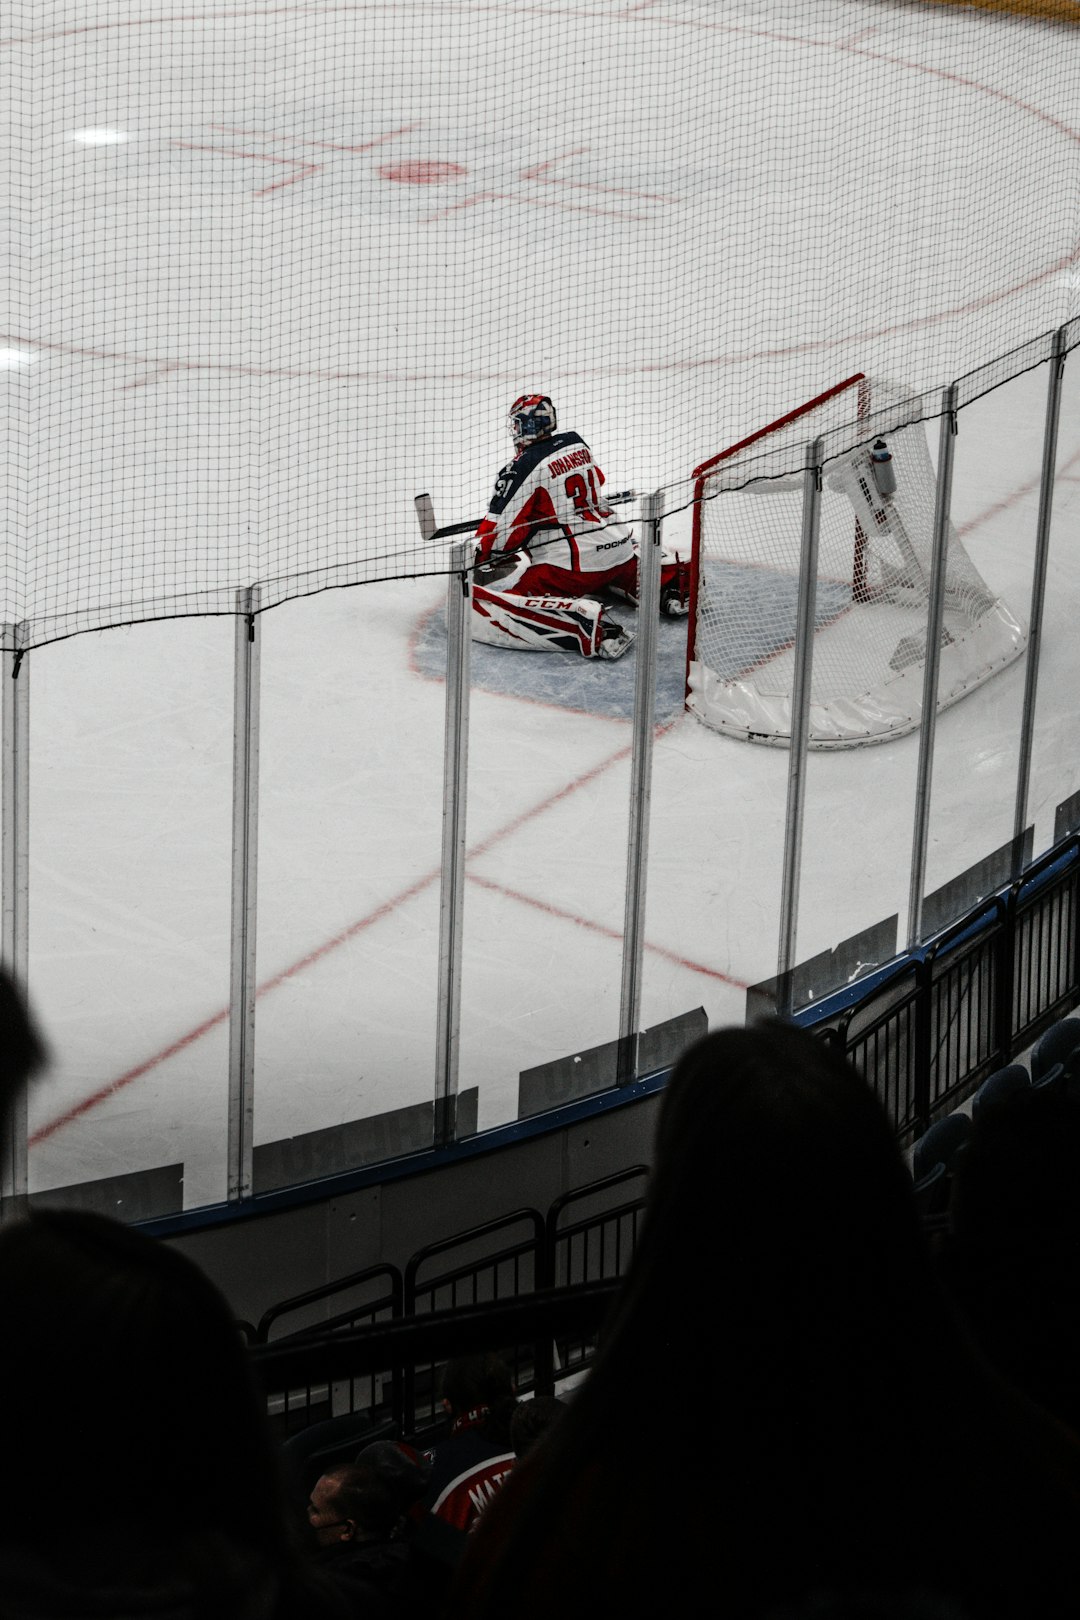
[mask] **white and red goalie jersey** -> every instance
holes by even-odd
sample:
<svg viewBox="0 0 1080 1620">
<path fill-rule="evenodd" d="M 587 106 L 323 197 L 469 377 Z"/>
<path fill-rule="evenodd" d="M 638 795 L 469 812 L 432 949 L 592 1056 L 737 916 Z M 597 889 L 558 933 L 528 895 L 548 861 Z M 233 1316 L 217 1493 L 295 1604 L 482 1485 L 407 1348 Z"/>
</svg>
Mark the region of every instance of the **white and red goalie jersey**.
<svg viewBox="0 0 1080 1620">
<path fill-rule="evenodd" d="M 573 575 L 602 574 L 631 562 L 635 555 L 631 527 L 617 521 L 601 494 L 604 478 L 583 438 L 574 431 L 552 433 L 523 447 L 498 476 L 488 512 L 476 531 L 478 562 L 485 563 L 502 554 L 527 550 L 533 565 L 564 570 Z"/>
</svg>

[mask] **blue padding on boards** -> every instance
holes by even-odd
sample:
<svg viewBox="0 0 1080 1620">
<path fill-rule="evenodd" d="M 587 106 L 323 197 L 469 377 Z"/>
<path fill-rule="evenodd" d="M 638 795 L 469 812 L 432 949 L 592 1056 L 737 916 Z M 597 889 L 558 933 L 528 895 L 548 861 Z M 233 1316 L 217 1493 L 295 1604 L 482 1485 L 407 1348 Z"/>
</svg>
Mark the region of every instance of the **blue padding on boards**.
<svg viewBox="0 0 1080 1620">
<path fill-rule="evenodd" d="M 478 689 L 584 712 L 629 720 L 633 713 L 636 663 L 636 646 L 615 662 L 592 660 L 569 654 L 517 651 L 474 642 L 471 651 L 472 684 Z M 735 677 L 771 658 L 790 644 L 796 617 L 797 583 L 795 576 L 732 563 L 712 563 L 707 570 L 712 617 L 720 616 L 722 646 L 732 649 L 729 668 L 714 656 L 714 667 L 721 676 Z M 659 620 L 657 683 L 655 717 L 659 723 L 674 719 L 683 708 L 685 686 L 686 620 Z M 426 677 L 442 680 L 445 676 L 446 650 L 445 611 L 442 607 L 424 620 L 414 649 L 417 666 Z M 818 583 L 816 625 L 819 630 L 851 604 L 850 584 L 825 580 Z M 626 604 L 612 603 L 612 617 L 633 630 L 637 612 Z M 723 634 L 724 619 L 730 619 L 731 635 Z"/>
</svg>

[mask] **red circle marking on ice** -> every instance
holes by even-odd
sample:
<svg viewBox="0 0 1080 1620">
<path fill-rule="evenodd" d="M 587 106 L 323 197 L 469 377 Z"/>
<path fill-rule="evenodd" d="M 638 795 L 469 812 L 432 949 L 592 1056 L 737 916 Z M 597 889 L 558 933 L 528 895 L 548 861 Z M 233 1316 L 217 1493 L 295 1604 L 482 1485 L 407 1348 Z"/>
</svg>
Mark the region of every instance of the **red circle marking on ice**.
<svg viewBox="0 0 1080 1620">
<path fill-rule="evenodd" d="M 442 183 L 466 174 L 467 170 L 459 164 L 449 161 L 419 159 L 380 167 L 377 172 L 384 179 L 405 184 L 425 185 Z"/>
</svg>

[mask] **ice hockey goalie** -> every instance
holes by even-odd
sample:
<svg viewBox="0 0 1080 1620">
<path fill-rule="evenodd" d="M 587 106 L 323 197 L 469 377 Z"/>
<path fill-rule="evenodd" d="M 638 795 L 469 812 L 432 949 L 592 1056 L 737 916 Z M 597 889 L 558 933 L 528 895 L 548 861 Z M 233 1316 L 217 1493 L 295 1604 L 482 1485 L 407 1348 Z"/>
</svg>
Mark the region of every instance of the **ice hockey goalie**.
<svg viewBox="0 0 1080 1620">
<path fill-rule="evenodd" d="M 521 395 L 509 409 L 509 426 L 515 447 L 514 459 L 500 471 L 486 516 L 478 527 L 473 596 L 473 637 L 488 644 L 532 650 L 577 652 L 586 657 L 617 658 L 630 646 L 634 636 L 612 617 L 602 597 L 613 596 L 636 606 L 638 586 L 637 550 L 630 526 L 618 520 L 602 494 L 604 476 L 584 439 L 575 431 L 558 431 L 554 404 L 546 395 Z M 688 568 L 675 557 L 665 555 L 661 568 L 661 613 L 683 617 L 688 606 Z"/>
</svg>

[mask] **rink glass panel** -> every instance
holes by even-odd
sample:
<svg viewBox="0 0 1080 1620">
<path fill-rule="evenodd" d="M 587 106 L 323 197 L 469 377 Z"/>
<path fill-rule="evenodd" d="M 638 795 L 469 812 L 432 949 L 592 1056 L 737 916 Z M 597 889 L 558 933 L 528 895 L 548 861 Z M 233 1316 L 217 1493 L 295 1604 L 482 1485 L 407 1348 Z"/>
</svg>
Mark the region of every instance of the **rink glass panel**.
<svg viewBox="0 0 1080 1620">
<path fill-rule="evenodd" d="M 160 622 L 84 636 L 38 648 L 30 654 L 30 1000 L 50 1047 L 51 1063 L 29 1092 L 29 1190 L 133 1220 L 225 1198 L 227 1137 L 233 623 L 225 618 Z"/>
<path fill-rule="evenodd" d="M 746 985 L 775 971 L 783 833 L 785 750 L 753 747 L 710 729 L 683 709 L 681 685 L 673 691 L 664 664 L 665 630 L 660 645 L 648 856 L 645 940 L 642 965 L 642 1025 L 648 1028 L 702 1006 L 712 1026 L 741 1021 Z M 692 512 L 686 507 L 663 520 L 663 546 L 684 556 L 690 553 Z M 672 628 L 685 654 L 686 620 Z"/>
<path fill-rule="evenodd" d="M 430 1146 L 435 1057 L 445 646 L 437 647 L 424 674 L 414 664 L 414 645 L 445 592 L 444 580 L 426 580 L 326 593 L 286 605 L 263 616 L 254 1155 L 255 1192 Z"/>
<path fill-rule="evenodd" d="M 932 933 L 1009 877 L 1008 866 L 996 872 L 992 860 L 982 880 L 972 871 L 969 883 L 961 876 L 1009 845 L 1013 836 L 1027 657 L 1027 653 L 938 717 L 933 755 L 924 893 L 923 934 Z M 1037 524 L 1043 424 L 1048 368 L 1045 364 L 1016 377 L 958 410 L 950 517 L 958 535 L 991 590 L 1005 602 L 1026 631 L 1029 623 Z M 959 882 L 944 919 L 934 896 Z M 932 424 L 931 446 L 938 457 L 937 424 Z M 1043 640 L 1042 655 L 1058 656 Z"/>
<path fill-rule="evenodd" d="M 1028 818 L 1035 826 L 1035 853 L 1048 848 L 1055 840 L 1080 826 L 1080 808 L 1075 801 L 1080 789 L 1080 754 L 1076 746 L 1076 695 L 1080 690 L 1080 644 L 1076 616 L 1076 551 L 1080 503 L 1080 356 L 1074 350 L 1066 359 L 1062 387 L 1061 410 L 1038 689 L 1033 732 L 1031 787 Z"/>
<path fill-rule="evenodd" d="M 594 1049 L 616 1041 L 619 1031 L 634 653 L 614 662 L 582 659 L 579 655 L 488 648 L 473 644 L 468 789 L 468 858 L 464 902 L 460 1086 L 478 1086 L 481 1129 L 513 1121 L 543 1098 L 547 1107 L 580 1096 L 583 1076 L 614 1078 Z M 615 609 L 615 617 L 632 626 L 633 609 Z"/>
</svg>

